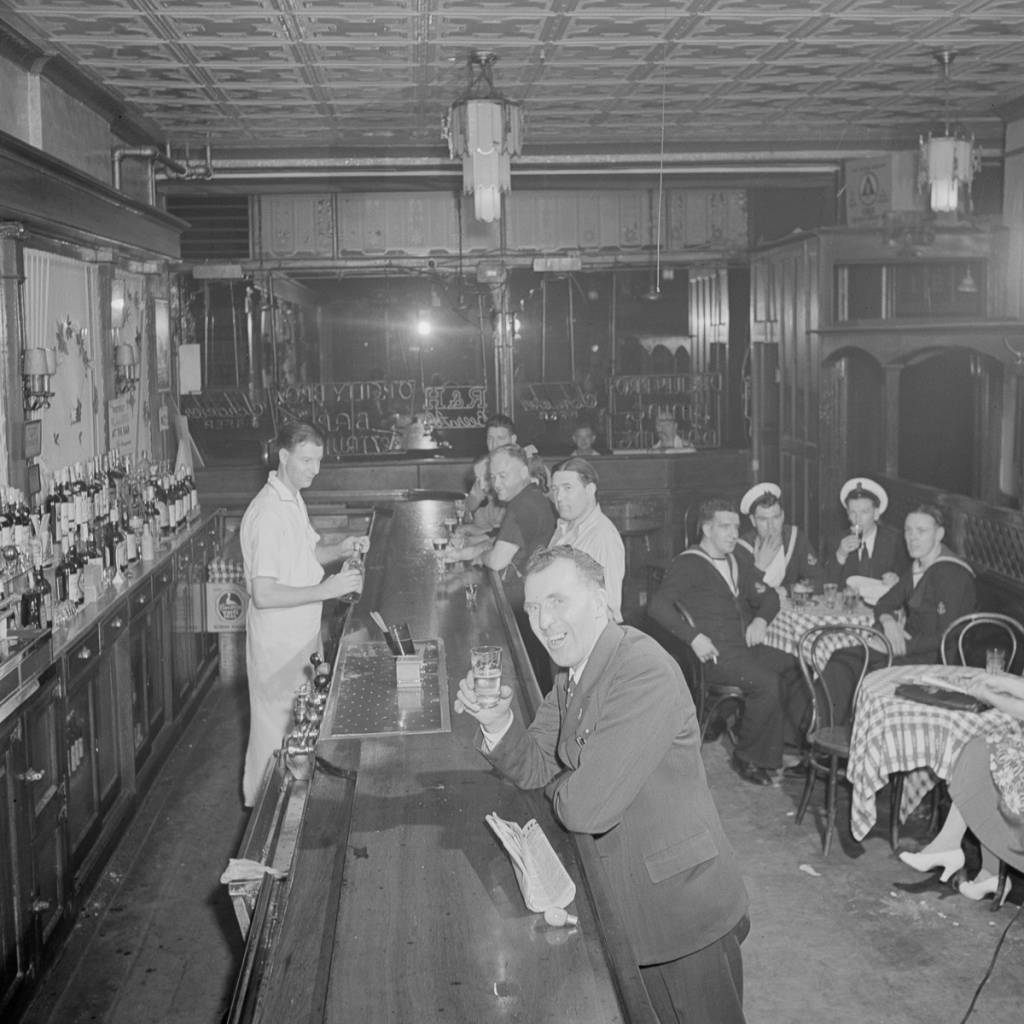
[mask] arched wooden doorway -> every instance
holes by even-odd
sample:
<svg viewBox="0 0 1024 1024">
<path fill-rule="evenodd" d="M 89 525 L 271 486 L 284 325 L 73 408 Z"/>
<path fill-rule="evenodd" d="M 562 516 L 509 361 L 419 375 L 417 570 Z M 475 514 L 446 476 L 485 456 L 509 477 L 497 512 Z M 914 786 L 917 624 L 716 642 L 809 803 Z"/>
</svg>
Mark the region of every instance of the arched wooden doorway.
<svg viewBox="0 0 1024 1024">
<path fill-rule="evenodd" d="M 898 462 L 900 475 L 914 481 L 959 494 L 972 494 L 976 471 L 975 461 L 978 443 L 975 403 L 975 379 L 977 375 L 977 354 L 963 349 L 952 348 L 922 354 L 907 364 L 900 375 L 899 400 Z"/>
</svg>

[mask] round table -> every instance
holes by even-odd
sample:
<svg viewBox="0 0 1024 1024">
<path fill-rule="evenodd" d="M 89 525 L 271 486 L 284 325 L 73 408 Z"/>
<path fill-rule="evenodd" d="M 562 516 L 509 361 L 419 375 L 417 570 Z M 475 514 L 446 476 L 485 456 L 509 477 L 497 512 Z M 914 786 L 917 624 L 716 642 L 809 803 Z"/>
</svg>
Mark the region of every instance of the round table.
<svg viewBox="0 0 1024 1024">
<path fill-rule="evenodd" d="M 812 627 L 826 625 L 848 625 L 871 626 L 875 620 L 871 609 L 859 602 L 851 609 L 840 607 L 828 607 L 820 597 L 804 605 L 795 606 L 788 599 L 784 599 L 782 608 L 768 626 L 764 643 L 797 657 L 800 638 Z M 819 645 L 819 658 L 825 663 L 834 651 L 857 641 L 852 638 L 846 642 L 840 633 Z"/>
<path fill-rule="evenodd" d="M 947 780 L 963 746 L 976 735 L 991 740 L 1024 733 L 1024 724 L 1011 716 L 994 709 L 979 713 L 955 710 L 896 697 L 895 686 L 905 682 L 938 681 L 952 689 L 969 689 L 970 680 L 985 671 L 980 668 L 937 665 L 903 665 L 877 670 L 866 676 L 857 695 L 847 775 L 852 785 L 851 829 L 854 838 L 860 842 L 876 822 L 876 793 L 884 787 L 892 773 L 905 773 L 899 820 L 904 821 L 939 779 Z"/>
</svg>

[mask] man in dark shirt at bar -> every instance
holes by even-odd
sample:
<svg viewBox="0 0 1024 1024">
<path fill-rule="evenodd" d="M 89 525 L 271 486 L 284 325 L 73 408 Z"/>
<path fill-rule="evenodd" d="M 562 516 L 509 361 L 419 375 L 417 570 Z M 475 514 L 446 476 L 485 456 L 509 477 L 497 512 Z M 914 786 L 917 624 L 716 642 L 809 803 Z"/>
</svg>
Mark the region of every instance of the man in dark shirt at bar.
<svg viewBox="0 0 1024 1024">
<path fill-rule="evenodd" d="M 489 474 L 494 493 L 505 506 L 505 513 L 494 539 L 484 538 L 459 549 L 449 548 L 447 558 L 452 561 L 470 561 L 478 559 L 485 566 L 502 574 L 506 592 L 521 590 L 517 585 L 527 560 L 536 549 L 546 545 L 555 529 L 556 517 L 551 503 L 531 481 L 529 457 L 518 445 L 505 445 L 491 451 Z"/>
<path fill-rule="evenodd" d="M 653 640 L 637 630 L 610 622 L 602 569 L 589 555 L 566 546 L 539 551 L 526 566 L 525 605 L 532 630 L 559 668 L 554 690 L 544 700 L 529 727 L 511 712 L 512 689 L 503 687 L 496 707 L 478 705 L 471 675 L 461 680 L 455 710 L 473 715 L 481 725 L 480 751 L 495 767 L 525 790 L 544 787 L 557 817 L 568 830 L 595 836 L 605 887 L 623 925 L 656 1013 L 663 1024 L 744 1024 L 741 944 L 748 931 L 747 896 L 734 852 L 724 834 L 704 773 L 695 709 L 677 663 Z"/>
</svg>

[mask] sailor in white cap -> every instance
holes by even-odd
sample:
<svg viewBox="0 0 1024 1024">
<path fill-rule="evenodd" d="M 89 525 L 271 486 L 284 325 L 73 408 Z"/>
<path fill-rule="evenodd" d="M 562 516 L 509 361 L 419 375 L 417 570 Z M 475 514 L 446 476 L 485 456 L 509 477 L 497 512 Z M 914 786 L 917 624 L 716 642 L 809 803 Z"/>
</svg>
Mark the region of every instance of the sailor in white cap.
<svg viewBox="0 0 1024 1024">
<path fill-rule="evenodd" d="M 798 580 L 806 580 L 815 591 L 820 591 L 823 570 L 817 555 L 802 530 L 786 523 L 779 485 L 769 482 L 754 484 L 744 495 L 740 503 L 741 514 L 749 516 L 753 529 L 744 534 L 739 542 L 752 554 L 756 568 L 762 573 L 764 582 L 775 589 L 788 587 Z"/>
<path fill-rule="evenodd" d="M 850 576 L 859 576 L 880 580 L 887 588 L 893 586 L 909 565 L 909 558 L 903 538 L 897 530 L 879 520 L 888 505 L 888 495 L 882 486 L 867 477 L 855 477 L 846 481 L 840 490 L 840 502 L 845 508 L 851 528 L 834 546 L 826 565 L 826 575 L 829 580 L 844 585 Z"/>
<path fill-rule="evenodd" d="M 944 544 L 944 517 L 940 508 L 921 504 L 905 516 L 904 536 L 911 562 L 896 584 L 878 598 L 874 609 L 876 627 L 886 634 L 893 653 L 893 664 L 934 664 L 939 661 L 942 636 L 954 620 L 976 609 L 975 575 L 971 566 Z M 834 711 L 835 721 L 841 723 L 848 719 L 857 683 L 863 669 L 863 654 L 860 647 L 841 649 L 833 653 L 824 669 L 824 676 Z M 868 669 L 883 667 L 887 658 L 881 651 L 871 651 Z M 794 718 L 799 711 L 792 699 L 787 710 Z"/>
</svg>

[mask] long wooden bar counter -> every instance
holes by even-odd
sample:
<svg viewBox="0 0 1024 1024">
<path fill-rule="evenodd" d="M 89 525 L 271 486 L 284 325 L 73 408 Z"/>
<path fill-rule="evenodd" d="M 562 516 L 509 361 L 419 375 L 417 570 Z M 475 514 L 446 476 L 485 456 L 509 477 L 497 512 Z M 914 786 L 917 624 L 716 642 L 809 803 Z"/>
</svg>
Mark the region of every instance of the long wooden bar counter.
<svg viewBox="0 0 1024 1024">
<path fill-rule="evenodd" d="M 262 858 L 287 874 L 283 879 L 265 878 L 254 912 L 231 1021 L 404 1022 L 439 1020 L 471 1023 L 498 1021 L 656 1022 L 634 963 L 607 901 L 592 839 L 571 836 L 555 821 L 541 792 L 522 792 L 495 774 L 473 746 L 478 729 L 473 719 L 451 713 L 456 681 L 468 667 L 470 645 L 489 643 L 503 647 L 503 682 L 515 689 L 515 713 L 528 719 L 541 699 L 500 582 L 482 569 L 443 569 L 430 546 L 452 506 L 449 500 L 404 501 L 378 509 L 374 517 L 364 593 L 350 614 L 341 638 L 310 780 L 294 779 L 278 759 L 239 855 Z M 510 860 L 483 820 L 489 811 L 522 824 L 536 817 L 577 883 L 576 928 L 553 928 L 525 908 Z M 436 653 L 438 682 L 411 693 L 395 690 L 393 661 L 368 613 L 376 608 L 389 623 L 408 623 L 419 647 Z M 466 600 L 465 582 L 478 582 L 476 603 Z"/>
</svg>

